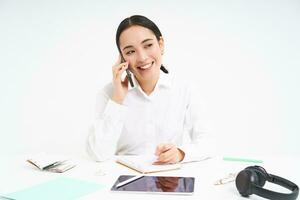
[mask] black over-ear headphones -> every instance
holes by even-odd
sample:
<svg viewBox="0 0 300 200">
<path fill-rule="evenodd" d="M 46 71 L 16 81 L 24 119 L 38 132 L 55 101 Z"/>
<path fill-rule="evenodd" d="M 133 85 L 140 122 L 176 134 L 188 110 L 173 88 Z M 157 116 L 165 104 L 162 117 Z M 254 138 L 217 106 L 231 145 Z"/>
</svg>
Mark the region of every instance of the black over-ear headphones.
<svg viewBox="0 0 300 200">
<path fill-rule="evenodd" d="M 298 186 L 294 183 L 288 180 L 275 175 L 269 174 L 266 171 L 263 167 L 259 166 L 250 166 L 241 171 L 237 176 L 235 181 L 237 189 L 242 196 L 247 197 L 252 194 L 256 194 L 257 195 L 268 199 L 277 200 L 294 200 L 297 198 L 299 190 Z M 279 185 L 292 191 L 292 193 L 281 193 L 262 188 L 264 186 L 266 181 Z"/>
</svg>

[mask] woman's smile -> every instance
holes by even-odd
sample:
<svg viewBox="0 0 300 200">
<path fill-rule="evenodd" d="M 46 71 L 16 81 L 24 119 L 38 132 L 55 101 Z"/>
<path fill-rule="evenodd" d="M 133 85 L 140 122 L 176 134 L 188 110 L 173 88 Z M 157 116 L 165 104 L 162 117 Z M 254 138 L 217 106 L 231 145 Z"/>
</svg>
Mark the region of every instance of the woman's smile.
<svg viewBox="0 0 300 200">
<path fill-rule="evenodd" d="M 150 70 L 152 67 L 154 63 L 154 61 L 152 61 L 152 62 L 144 64 L 142 64 L 136 67 L 138 68 L 138 69 L 143 71 Z"/>
</svg>

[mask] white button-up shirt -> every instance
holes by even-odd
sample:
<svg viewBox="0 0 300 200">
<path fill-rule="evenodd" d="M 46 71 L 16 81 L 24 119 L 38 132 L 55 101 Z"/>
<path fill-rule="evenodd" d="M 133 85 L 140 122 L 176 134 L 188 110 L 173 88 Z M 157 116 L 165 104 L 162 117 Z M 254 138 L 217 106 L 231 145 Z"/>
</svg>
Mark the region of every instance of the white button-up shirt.
<svg viewBox="0 0 300 200">
<path fill-rule="evenodd" d="M 143 92 L 137 81 L 134 79 L 135 87 L 130 87 L 122 105 L 111 100 L 113 89 L 112 83 L 107 85 L 97 96 L 96 107 L 96 118 L 87 140 L 87 148 L 88 152 L 95 160 L 100 161 L 106 160 L 114 155 L 131 155 L 154 154 L 156 146 L 161 143 L 175 143 L 185 154 L 184 161 L 190 161 L 202 159 L 211 155 L 211 140 L 208 140 L 207 133 L 201 112 L 197 107 L 192 97 L 190 88 L 181 81 L 177 80 L 174 76 L 161 72 L 157 83 L 154 90 L 149 96 Z"/>
</svg>

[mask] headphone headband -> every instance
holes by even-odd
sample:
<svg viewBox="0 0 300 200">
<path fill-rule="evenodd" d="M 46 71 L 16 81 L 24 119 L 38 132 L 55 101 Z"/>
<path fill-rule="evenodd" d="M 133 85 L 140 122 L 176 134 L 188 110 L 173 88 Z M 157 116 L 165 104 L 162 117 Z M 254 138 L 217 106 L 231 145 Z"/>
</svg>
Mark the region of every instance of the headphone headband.
<svg viewBox="0 0 300 200">
<path fill-rule="evenodd" d="M 264 168 L 259 166 L 250 166 L 241 171 L 238 175 L 236 179 L 236 186 L 239 192 L 242 196 L 248 196 L 252 194 L 256 194 L 257 195 L 268 199 L 281 200 L 295 200 L 298 196 L 299 190 L 298 186 L 294 183 L 288 180 L 278 176 L 270 174 L 268 174 Z M 265 181 L 267 181 L 281 186 L 288 189 L 288 190 L 293 191 L 290 193 L 281 193 L 273 191 L 266 189 L 263 188 Z"/>
</svg>

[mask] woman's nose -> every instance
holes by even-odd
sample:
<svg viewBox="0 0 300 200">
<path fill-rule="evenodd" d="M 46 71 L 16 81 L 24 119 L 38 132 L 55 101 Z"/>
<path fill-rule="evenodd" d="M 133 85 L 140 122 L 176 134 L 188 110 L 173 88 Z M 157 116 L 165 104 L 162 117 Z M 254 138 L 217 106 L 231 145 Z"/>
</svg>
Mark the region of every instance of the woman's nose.
<svg viewBox="0 0 300 200">
<path fill-rule="evenodd" d="M 139 62 L 143 62 L 147 59 L 147 55 L 145 51 L 140 51 L 138 52 L 137 61 Z"/>
</svg>

